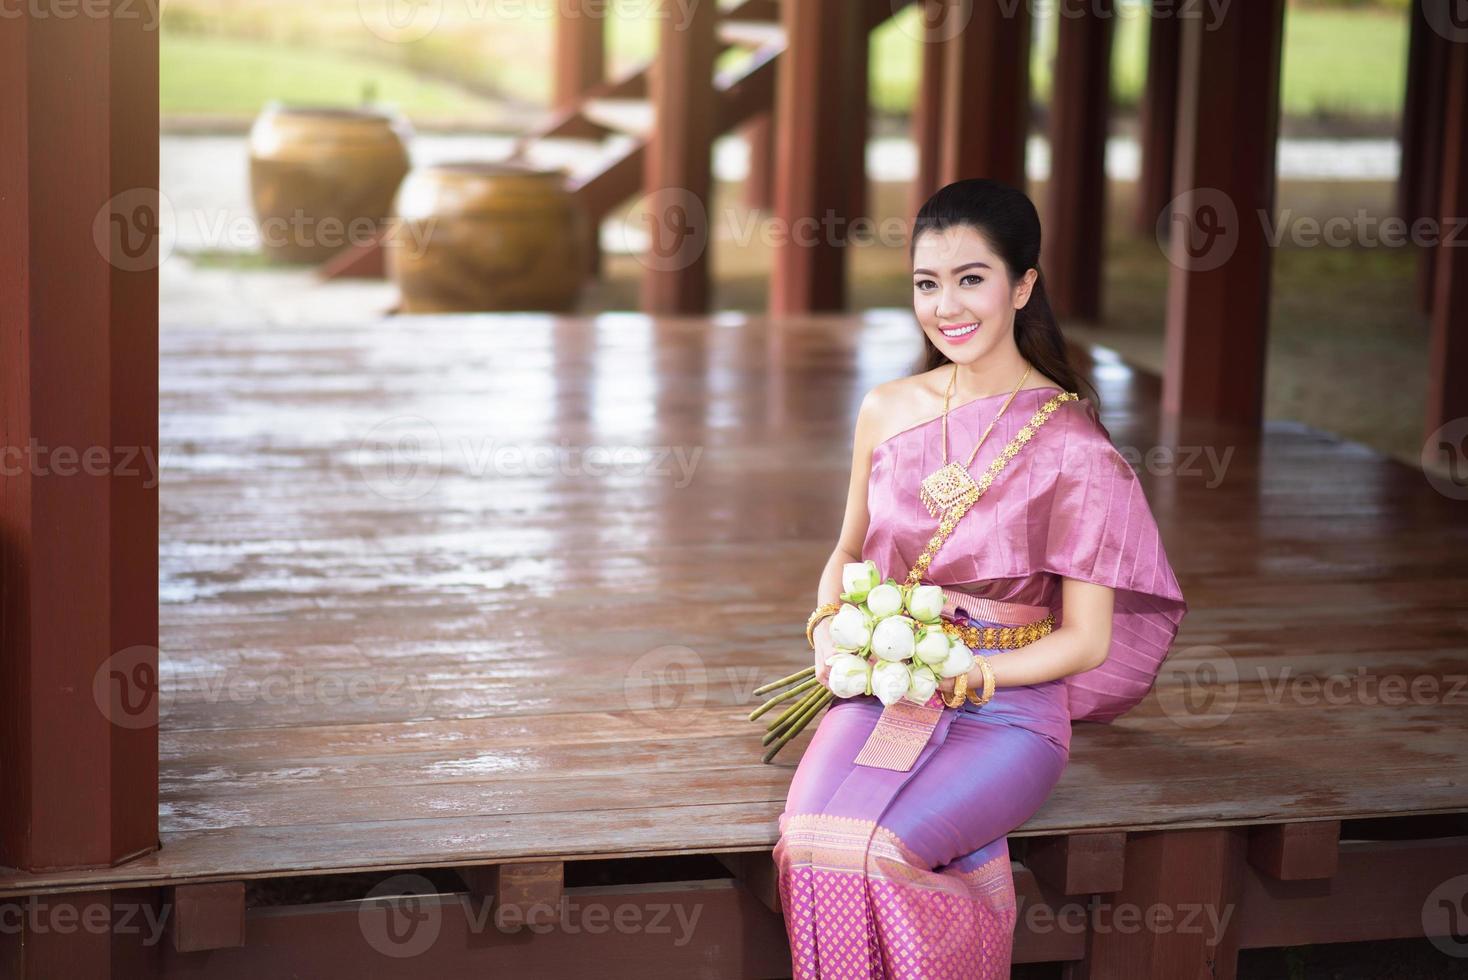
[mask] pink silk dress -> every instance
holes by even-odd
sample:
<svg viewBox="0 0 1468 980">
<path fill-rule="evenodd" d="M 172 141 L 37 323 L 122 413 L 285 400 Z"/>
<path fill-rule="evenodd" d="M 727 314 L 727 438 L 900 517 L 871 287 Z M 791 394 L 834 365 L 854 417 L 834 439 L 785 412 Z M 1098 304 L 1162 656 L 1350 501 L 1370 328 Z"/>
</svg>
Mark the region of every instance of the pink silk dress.
<svg viewBox="0 0 1468 980">
<path fill-rule="evenodd" d="M 1136 475 L 1112 444 L 1089 402 L 1068 401 L 1060 405 L 997 477 L 936 553 L 923 582 L 944 587 L 947 615 L 978 625 L 1018 625 L 1054 612 L 1060 624 L 1062 578 L 1082 579 L 1116 589 L 1111 645 L 1106 662 L 1096 669 L 1034 685 L 999 688 L 983 707 L 945 708 L 936 696 L 923 707 L 904 700 L 887 709 L 873 695 L 839 699 L 826 711 L 792 779 L 773 852 L 796 980 L 935 980 L 1008 977 L 1017 912 L 1007 835 L 1035 814 L 1058 781 L 1068 760 L 1072 720 L 1111 721 L 1137 703 L 1149 690 L 1187 609 Z M 905 429 L 874 447 L 868 491 L 869 527 L 861 555 L 900 583 L 926 547 L 938 523 L 918 499 L 919 482 L 944 461 L 941 421 L 933 419 Z M 969 467 L 977 480 L 1019 430 L 1059 388 L 1021 390 Z M 965 460 L 1007 393 L 958 405 L 950 410 L 948 459 Z M 888 749 L 905 738 L 916 755 L 894 763 Z M 999 659 L 1016 651 L 982 651 Z"/>
</svg>

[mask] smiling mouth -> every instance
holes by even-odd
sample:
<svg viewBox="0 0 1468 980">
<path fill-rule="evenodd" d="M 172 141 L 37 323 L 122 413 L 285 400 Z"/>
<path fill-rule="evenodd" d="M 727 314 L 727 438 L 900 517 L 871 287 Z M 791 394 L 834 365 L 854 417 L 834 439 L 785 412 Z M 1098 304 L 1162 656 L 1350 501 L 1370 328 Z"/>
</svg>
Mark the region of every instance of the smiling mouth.
<svg viewBox="0 0 1468 980">
<path fill-rule="evenodd" d="M 968 335 L 978 328 L 978 324 L 975 322 L 953 327 L 939 327 L 945 337 L 954 338 Z"/>
</svg>

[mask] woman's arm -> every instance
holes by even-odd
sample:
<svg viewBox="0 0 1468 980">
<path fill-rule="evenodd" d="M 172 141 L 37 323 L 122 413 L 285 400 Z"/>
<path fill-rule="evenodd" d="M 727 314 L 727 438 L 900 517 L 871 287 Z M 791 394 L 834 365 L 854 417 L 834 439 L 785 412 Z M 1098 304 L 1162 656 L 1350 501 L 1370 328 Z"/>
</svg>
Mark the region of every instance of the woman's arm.
<svg viewBox="0 0 1468 980">
<path fill-rule="evenodd" d="M 1110 646 L 1114 593 L 1112 588 L 1066 577 L 1062 582 L 1063 624 L 1048 635 L 1026 646 L 989 659 L 997 687 L 1025 686 L 1064 677 L 1097 667 L 1105 660 Z M 967 676 L 970 691 L 982 691 L 983 675 L 977 663 Z M 940 688 L 951 694 L 954 679 L 948 678 L 940 681 Z"/>
</svg>

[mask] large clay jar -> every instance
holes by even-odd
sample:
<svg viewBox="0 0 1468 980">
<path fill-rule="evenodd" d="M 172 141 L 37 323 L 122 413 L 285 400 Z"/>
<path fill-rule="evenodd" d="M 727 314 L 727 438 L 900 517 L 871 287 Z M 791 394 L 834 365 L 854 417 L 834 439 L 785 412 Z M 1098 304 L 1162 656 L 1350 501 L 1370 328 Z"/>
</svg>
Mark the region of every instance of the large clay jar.
<svg viewBox="0 0 1468 980">
<path fill-rule="evenodd" d="M 251 192 L 264 253 L 278 262 L 318 263 L 347 247 L 369 243 L 391 213 L 392 200 L 410 165 L 406 146 L 410 128 L 402 118 L 387 112 L 356 109 L 269 104 L 255 122 L 249 140 Z"/>
<path fill-rule="evenodd" d="M 522 310 L 573 312 L 577 307 L 586 273 L 589 222 L 567 188 L 565 173 L 508 163 L 450 162 L 414 170 L 402 185 L 395 206 L 397 216 L 385 256 L 389 274 L 401 291 L 401 312 L 499 311 Z"/>
</svg>

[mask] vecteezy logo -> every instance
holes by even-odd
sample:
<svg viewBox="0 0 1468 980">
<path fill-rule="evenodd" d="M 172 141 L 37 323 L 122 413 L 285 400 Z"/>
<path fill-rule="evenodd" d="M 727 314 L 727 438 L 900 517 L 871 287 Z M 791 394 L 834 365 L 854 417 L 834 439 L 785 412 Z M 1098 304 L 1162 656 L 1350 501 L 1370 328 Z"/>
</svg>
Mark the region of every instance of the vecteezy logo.
<svg viewBox="0 0 1468 980">
<path fill-rule="evenodd" d="M 1459 875 L 1440 884 L 1429 894 L 1422 907 L 1422 922 L 1424 933 L 1436 948 L 1451 956 L 1468 959 L 1468 875 Z"/>
<path fill-rule="evenodd" d="M 1181 727 L 1193 729 L 1212 728 L 1227 722 L 1239 700 L 1239 681 L 1237 667 L 1232 657 L 1219 646 L 1198 646 L 1181 650 L 1167 660 L 1159 674 L 1156 695 L 1164 714 Z"/>
<path fill-rule="evenodd" d="M 1237 210 L 1231 198 L 1221 190 L 1214 188 L 1195 188 L 1178 195 L 1163 208 L 1157 218 L 1156 239 L 1160 249 L 1171 264 L 1185 271 L 1208 271 L 1222 266 L 1234 253 L 1238 245 L 1241 231 Z"/>
<path fill-rule="evenodd" d="M 159 721 L 163 691 L 157 667 L 159 652 L 157 646 L 137 645 L 120 650 L 102 663 L 94 673 L 92 691 L 95 704 L 109 722 L 122 728 L 137 729 L 156 727 Z"/>
<path fill-rule="evenodd" d="M 1468 417 L 1460 417 L 1449 421 L 1430 434 L 1422 448 L 1421 461 L 1424 474 L 1433 488 L 1446 497 L 1457 500 L 1468 500 Z"/>
<path fill-rule="evenodd" d="M 1420 0 L 1423 18 L 1433 31 L 1454 44 L 1468 42 L 1468 0 Z"/>
<path fill-rule="evenodd" d="M 362 440 L 357 450 L 357 467 L 363 478 L 375 492 L 387 499 L 400 500 L 416 499 L 429 492 L 436 483 L 442 463 L 441 441 L 436 428 L 427 419 L 417 416 L 398 416 L 379 423 Z"/>
<path fill-rule="evenodd" d="M 624 677 L 624 698 L 629 709 L 648 711 L 646 720 L 654 727 L 666 731 L 683 729 L 695 723 L 696 719 L 691 709 L 705 705 L 708 691 L 707 670 L 701 656 L 689 647 L 677 645 L 664 645 L 644 653 L 630 666 Z"/>
<path fill-rule="evenodd" d="M 370 32 L 383 40 L 394 43 L 409 43 L 422 39 L 435 30 L 439 24 L 443 11 L 443 0 L 358 0 L 359 17 Z"/>
<path fill-rule="evenodd" d="M 359 926 L 364 937 L 372 948 L 389 957 L 406 958 L 417 956 L 425 952 L 437 941 L 442 925 L 442 905 L 433 885 L 422 875 L 410 873 L 392 876 L 372 888 L 359 906 Z"/>
<path fill-rule="evenodd" d="M 94 245 L 105 260 L 122 271 L 135 272 L 158 268 L 171 254 L 177 239 L 177 223 L 171 202 L 166 195 L 153 188 L 134 188 L 113 196 L 95 213 L 92 229 Z"/>
<path fill-rule="evenodd" d="M 649 192 L 641 197 L 627 214 L 620 228 L 624 249 L 635 256 L 640 264 L 655 271 L 677 271 L 689 268 L 707 249 L 710 235 L 708 215 L 703 202 L 691 192 L 683 188 L 669 187 Z"/>
<path fill-rule="evenodd" d="M 942 43 L 957 37 L 968 25 L 973 16 L 974 0 L 944 0 L 938 3 L 922 2 L 911 4 L 915 9 L 915 23 L 908 20 L 905 10 L 910 4 L 910 0 L 891 0 L 892 20 L 904 34 L 921 43 Z"/>
</svg>

